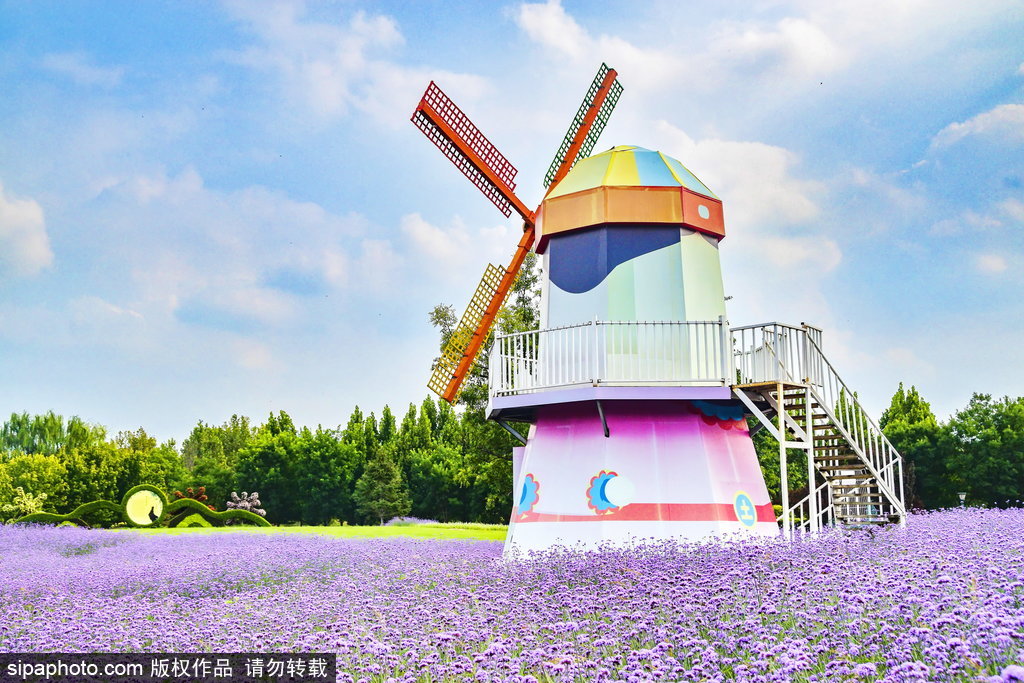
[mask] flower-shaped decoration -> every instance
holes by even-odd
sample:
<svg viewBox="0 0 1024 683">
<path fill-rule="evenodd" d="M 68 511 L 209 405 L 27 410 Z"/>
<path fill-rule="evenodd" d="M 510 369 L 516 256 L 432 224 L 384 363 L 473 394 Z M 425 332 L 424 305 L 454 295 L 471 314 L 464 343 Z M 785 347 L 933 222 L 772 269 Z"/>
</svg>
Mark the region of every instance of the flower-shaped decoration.
<svg viewBox="0 0 1024 683">
<path fill-rule="evenodd" d="M 606 514 L 618 510 L 618 506 L 608 499 L 606 488 L 610 481 L 618 476 L 617 472 L 603 470 L 590 479 L 590 485 L 586 492 L 588 504 L 588 506 L 598 514 Z"/>
<path fill-rule="evenodd" d="M 520 499 L 517 508 L 518 514 L 522 515 L 532 511 L 539 500 L 539 483 L 532 473 L 527 473 L 524 478 Z"/>
<path fill-rule="evenodd" d="M 698 400 L 694 400 L 690 402 L 700 412 L 702 420 L 709 425 L 716 425 L 723 429 L 739 429 L 745 422 L 742 404 L 737 402 L 729 403 L 712 403 Z"/>
</svg>

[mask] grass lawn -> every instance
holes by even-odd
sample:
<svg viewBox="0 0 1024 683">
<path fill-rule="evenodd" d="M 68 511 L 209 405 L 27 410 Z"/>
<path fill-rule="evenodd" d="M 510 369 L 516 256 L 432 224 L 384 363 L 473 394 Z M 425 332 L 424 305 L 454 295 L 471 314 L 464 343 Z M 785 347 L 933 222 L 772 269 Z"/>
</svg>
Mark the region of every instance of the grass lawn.
<svg viewBox="0 0 1024 683">
<path fill-rule="evenodd" d="M 201 527 L 146 529 L 137 529 L 132 531 L 145 534 L 216 534 L 220 533 L 283 534 L 315 534 L 343 538 L 369 538 L 408 537 L 428 539 L 505 541 L 507 526 L 499 525 L 464 523 L 437 523 L 433 524 L 399 525 L 393 526 L 295 526 L 261 527 L 239 526 L 205 528 Z"/>
</svg>

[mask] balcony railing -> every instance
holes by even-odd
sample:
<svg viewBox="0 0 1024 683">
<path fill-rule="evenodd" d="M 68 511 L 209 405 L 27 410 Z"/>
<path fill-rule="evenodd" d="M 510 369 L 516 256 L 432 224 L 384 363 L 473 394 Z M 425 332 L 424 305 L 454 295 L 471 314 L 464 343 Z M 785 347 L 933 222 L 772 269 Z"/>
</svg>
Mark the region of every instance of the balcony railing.
<svg viewBox="0 0 1024 683">
<path fill-rule="evenodd" d="M 565 387 L 607 385 L 729 386 L 735 381 L 727 321 L 598 321 L 577 325 L 518 333 L 497 337 L 490 355 L 490 384 L 492 396 L 503 396 Z"/>
</svg>

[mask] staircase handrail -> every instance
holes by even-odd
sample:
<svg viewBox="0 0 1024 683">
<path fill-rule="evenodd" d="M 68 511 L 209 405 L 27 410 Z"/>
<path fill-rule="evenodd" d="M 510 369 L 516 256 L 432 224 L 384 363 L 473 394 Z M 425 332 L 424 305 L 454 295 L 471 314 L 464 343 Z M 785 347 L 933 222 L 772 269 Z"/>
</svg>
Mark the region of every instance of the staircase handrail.
<svg viewBox="0 0 1024 683">
<path fill-rule="evenodd" d="M 898 452 L 875 422 L 860 404 L 854 393 L 842 379 L 831 363 L 811 336 L 804 334 L 809 347 L 815 351 L 818 360 L 826 368 L 830 379 L 834 379 L 840 394 L 835 397 L 837 406 L 840 399 L 852 406 L 853 411 L 868 428 L 868 437 L 874 439 L 882 446 L 882 450 L 887 457 L 883 463 L 880 456 L 872 454 L 856 433 L 856 425 L 849 425 L 838 415 L 836 407 L 818 393 L 816 386 L 821 386 L 824 390 L 826 377 L 821 378 L 821 383 L 808 385 L 819 404 L 858 453 L 876 479 L 879 487 L 884 488 L 888 498 L 895 504 L 901 514 L 905 514 L 902 485 L 902 459 Z M 895 465 L 899 471 L 894 473 L 887 472 Z M 896 483 L 899 487 L 899 493 L 893 488 Z M 890 476 L 883 476 L 882 472 L 886 472 Z"/>
<path fill-rule="evenodd" d="M 809 515 L 811 495 L 818 496 L 819 503 L 821 500 L 820 494 L 830 486 L 830 482 L 826 481 L 815 488 L 814 492 L 809 492 L 806 496 L 788 508 L 788 518 L 790 522 L 795 528 L 812 527 L 811 520 L 802 518 L 800 524 L 793 524 L 793 520 L 796 519 L 795 513 L 802 512 L 803 507 L 806 507 Z M 819 505 L 817 515 L 819 519 L 818 527 L 824 526 L 823 521 L 827 519 L 834 506 L 830 498 L 826 506 Z"/>
</svg>

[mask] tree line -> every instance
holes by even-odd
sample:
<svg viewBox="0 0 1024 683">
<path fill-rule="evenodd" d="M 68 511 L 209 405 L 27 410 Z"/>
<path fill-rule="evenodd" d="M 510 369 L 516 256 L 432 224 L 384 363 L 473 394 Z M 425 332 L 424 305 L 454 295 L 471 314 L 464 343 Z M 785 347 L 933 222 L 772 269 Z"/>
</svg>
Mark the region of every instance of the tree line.
<svg viewBox="0 0 1024 683">
<path fill-rule="evenodd" d="M 0 519 L 11 519 L 39 509 L 66 514 L 84 503 L 99 499 L 119 501 L 128 489 L 142 482 L 156 485 L 171 493 L 204 486 L 208 504 L 222 511 L 232 491 L 259 491 L 270 522 L 277 524 L 380 523 L 401 514 L 441 521 L 507 522 L 511 497 L 511 437 L 496 424 L 486 421 L 481 410 L 455 411 L 450 405 L 427 398 L 419 406 L 411 405 L 399 421 L 386 405 L 379 418 L 355 408 L 345 425 L 334 428 L 298 428 L 287 413 L 270 414 L 263 424 L 253 425 L 247 417 L 235 416 L 220 426 L 199 422 L 179 447 L 173 440 L 160 444 L 142 428 L 109 438 L 103 427 L 49 413 L 44 415 L 12 414 L 0 430 Z"/>
<path fill-rule="evenodd" d="M 344 427 L 297 428 L 286 412 L 269 415 L 264 423 L 254 426 L 247 417 L 235 416 L 220 426 L 199 422 L 180 446 L 171 441 L 160 444 L 142 428 L 109 436 L 103 427 L 49 413 L 44 415 L 12 414 L 0 430 L 0 521 L 39 509 L 65 514 L 97 498 L 118 501 L 128 489 L 142 482 L 157 485 L 171 493 L 204 486 L 209 504 L 223 510 L 232 491 L 259 491 L 271 522 L 278 524 L 380 523 L 400 514 L 441 521 L 507 522 L 512 496 L 511 448 L 518 444 L 499 426 L 485 419 L 482 407 L 460 409 L 426 398 L 419 406 L 411 405 L 399 421 L 386 405 L 379 418 L 355 408 Z M 905 460 L 905 492 L 909 507 L 933 508 L 957 505 L 962 491 L 970 504 L 997 505 L 1016 504 L 1024 495 L 1024 399 L 974 394 L 966 407 L 940 422 L 916 388 L 900 385 L 878 423 Z M 773 502 L 780 501 L 777 443 L 762 430 L 754 440 Z M 791 492 L 806 488 L 806 468 L 795 451 L 788 482 Z"/>
</svg>

